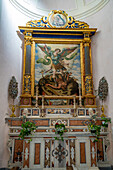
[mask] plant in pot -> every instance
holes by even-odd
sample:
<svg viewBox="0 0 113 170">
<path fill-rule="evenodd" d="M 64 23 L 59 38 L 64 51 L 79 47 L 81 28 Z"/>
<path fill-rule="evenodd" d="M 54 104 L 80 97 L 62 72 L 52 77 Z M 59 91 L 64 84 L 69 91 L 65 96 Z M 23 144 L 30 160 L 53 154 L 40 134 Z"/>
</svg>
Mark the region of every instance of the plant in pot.
<svg viewBox="0 0 113 170">
<path fill-rule="evenodd" d="M 102 126 L 107 128 L 108 127 L 108 123 L 111 123 L 111 119 L 105 117 L 101 117 L 102 121 Z"/>
<path fill-rule="evenodd" d="M 95 136 L 96 136 L 96 140 L 95 138 L 94 142 L 97 142 L 99 138 L 100 135 L 101 127 L 100 125 L 93 124 L 89 124 L 88 127 L 91 133 Z"/>
<path fill-rule="evenodd" d="M 66 129 L 64 124 L 60 123 L 56 123 L 55 126 L 55 134 L 59 134 L 60 136 L 60 138 L 56 137 L 55 136 L 55 140 L 60 140 L 61 138 L 62 142 L 64 140 L 62 136 L 64 133 L 65 132 L 68 130 Z"/>
<path fill-rule="evenodd" d="M 96 115 L 93 115 L 91 118 L 89 125 L 88 123 L 88 128 L 89 130 L 92 134 L 93 135 L 97 138 L 93 141 L 96 142 L 97 142 L 99 138 L 101 129 L 101 125 L 97 125 L 96 122 Z"/>
<path fill-rule="evenodd" d="M 20 139 L 24 140 L 26 136 L 32 135 L 33 132 L 34 134 L 36 130 L 36 126 L 33 122 L 27 121 L 22 124 L 22 129 L 20 130 L 19 139 Z M 29 140 L 32 141 L 32 139 Z"/>
</svg>

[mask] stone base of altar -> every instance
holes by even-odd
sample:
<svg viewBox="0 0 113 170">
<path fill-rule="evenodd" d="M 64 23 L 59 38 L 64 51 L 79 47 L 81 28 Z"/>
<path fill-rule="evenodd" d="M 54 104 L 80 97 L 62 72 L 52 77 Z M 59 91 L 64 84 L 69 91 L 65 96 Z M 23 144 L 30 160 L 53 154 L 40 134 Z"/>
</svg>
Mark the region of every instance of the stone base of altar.
<svg viewBox="0 0 113 170">
<path fill-rule="evenodd" d="M 43 168 L 43 170 L 67 170 L 67 168 Z M 38 169 L 34 169 L 32 170 L 36 170 Z"/>
<path fill-rule="evenodd" d="M 94 142 L 95 137 L 90 133 L 86 124 L 89 120 L 89 118 L 76 118 L 68 117 L 67 119 L 63 118 L 46 118 L 48 117 L 42 118 L 27 118 L 27 121 L 31 121 L 35 123 L 38 127 L 35 133 L 31 136 L 26 137 L 24 140 L 20 140 L 18 136 L 21 128 L 22 122 L 22 118 L 6 118 L 6 123 L 7 121 L 10 127 L 8 146 L 10 154 L 9 164 L 8 164 L 10 168 L 15 167 L 19 167 L 23 170 L 46 170 L 44 169 L 53 170 L 72 170 L 70 169 L 77 170 L 98 170 L 98 165 L 97 158 L 104 162 L 106 156 L 105 147 L 105 139 L 108 133 L 108 132 L 101 128 L 101 133 L 100 138 L 98 142 Z M 53 125 L 57 122 L 65 123 L 67 131 L 63 136 L 64 140 L 55 140 L 55 138 L 60 136 L 55 134 L 55 126 Z M 101 124 L 102 119 L 98 117 L 97 124 Z M 29 142 L 29 138 L 32 138 L 32 141 Z M 67 168 L 70 167 L 71 169 Z"/>
<path fill-rule="evenodd" d="M 70 168 L 67 167 L 65 168 L 44 168 L 39 170 L 77 170 L 77 168 L 73 168 L 75 169 L 68 167 Z M 38 169 L 34 169 L 32 170 L 36 170 Z M 25 169 L 24 168 L 24 170 L 25 170 Z"/>
<path fill-rule="evenodd" d="M 83 168 L 85 167 L 81 168 L 71 167 L 72 168 L 68 167 L 70 168 L 67 167 L 65 168 L 39 168 L 37 169 L 38 168 L 34 169 L 30 168 L 32 169 L 27 169 L 23 168 L 20 170 L 99 170 L 99 168 L 97 167 Z"/>
<path fill-rule="evenodd" d="M 96 167 L 91 168 L 93 167 L 89 168 L 83 168 L 85 167 L 81 168 L 78 168 L 78 169 L 75 167 L 70 168 L 66 167 L 67 168 L 40 168 L 36 169 L 38 168 L 34 169 L 27 169 L 23 168 L 25 169 L 22 168 L 22 170 L 100 170 L 98 169 L 100 168 Z"/>
<path fill-rule="evenodd" d="M 99 168 L 97 167 L 90 167 L 89 170 L 99 170 Z"/>
<path fill-rule="evenodd" d="M 98 166 L 100 170 L 112 170 L 112 168 L 109 162 L 107 161 L 103 162 L 98 162 Z"/>
</svg>

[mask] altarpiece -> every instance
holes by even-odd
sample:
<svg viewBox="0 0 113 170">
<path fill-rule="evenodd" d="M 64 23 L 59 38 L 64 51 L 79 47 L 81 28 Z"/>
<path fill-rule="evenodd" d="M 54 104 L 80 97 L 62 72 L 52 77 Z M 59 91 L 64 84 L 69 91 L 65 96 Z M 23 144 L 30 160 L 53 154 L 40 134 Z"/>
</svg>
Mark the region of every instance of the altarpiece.
<svg viewBox="0 0 113 170">
<path fill-rule="evenodd" d="M 96 114 L 97 110 L 96 102 L 93 87 L 92 62 L 91 53 L 91 38 L 95 33 L 97 29 L 95 28 L 89 28 L 88 24 L 84 22 L 76 21 L 72 16 L 68 16 L 65 11 L 60 11 L 52 10 L 49 15 L 43 17 L 39 20 L 30 21 L 24 26 L 19 26 L 20 31 L 24 36 L 24 59 L 23 68 L 22 91 L 20 98 L 20 117 L 6 118 L 10 126 L 10 130 L 9 134 L 10 138 L 8 142 L 10 153 L 9 167 L 21 166 L 22 169 L 40 169 L 38 170 L 47 169 L 66 169 L 66 167 L 73 167 L 73 169 L 98 169 L 98 153 L 100 154 L 99 159 L 103 161 L 106 159 L 105 142 L 105 137 L 108 133 L 102 129 L 100 138 L 98 142 L 93 142 L 95 137 L 88 131 L 87 123 L 90 119 L 91 114 Z M 27 120 L 33 121 L 38 127 L 35 134 L 31 136 L 32 140 L 31 142 L 28 141 L 30 137 L 26 137 L 23 141 L 18 139 L 18 135 L 20 131 L 22 122 L 22 116 L 25 111 L 27 108 Z M 67 132 L 63 135 L 64 140 L 55 140 L 55 123 L 62 123 L 67 127 Z M 101 118 L 98 117 L 97 124 L 102 124 Z"/>
</svg>

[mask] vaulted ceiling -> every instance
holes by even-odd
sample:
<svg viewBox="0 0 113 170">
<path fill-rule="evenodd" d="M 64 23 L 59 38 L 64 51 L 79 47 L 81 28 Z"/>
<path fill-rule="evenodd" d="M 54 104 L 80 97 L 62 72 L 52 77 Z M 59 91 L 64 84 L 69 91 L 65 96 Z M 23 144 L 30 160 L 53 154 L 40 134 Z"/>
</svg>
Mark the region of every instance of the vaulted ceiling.
<svg viewBox="0 0 113 170">
<path fill-rule="evenodd" d="M 67 12 L 68 14 L 69 15 L 75 17 L 77 19 L 81 19 L 89 16 L 92 15 L 103 8 L 109 1 L 110 0 L 9 0 L 11 3 L 13 5 L 21 12 L 33 19 L 40 19 L 42 15 L 43 16 L 47 16 L 50 11 L 53 10 L 63 10 Z"/>
</svg>

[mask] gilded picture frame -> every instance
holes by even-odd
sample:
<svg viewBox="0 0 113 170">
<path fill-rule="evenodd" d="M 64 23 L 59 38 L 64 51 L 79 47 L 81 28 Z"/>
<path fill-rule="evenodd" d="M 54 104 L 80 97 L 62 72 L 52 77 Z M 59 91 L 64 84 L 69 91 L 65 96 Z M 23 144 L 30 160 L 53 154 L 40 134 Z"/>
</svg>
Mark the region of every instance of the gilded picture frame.
<svg viewBox="0 0 113 170">
<path fill-rule="evenodd" d="M 75 41 L 74 42 L 66 39 L 67 40 L 63 39 L 61 43 L 61 39 L 57 39 L 57 40 L 53 42 L 53 39 L 49 39 L 48 41 L 46 40 L 42 40 L 44 39 L 37 40 L 37 37 L 36 39 L 32 39 L 31 44 L 31 74 L 30 74 L 32 78 L 31 78 L 30 82 L 31 84 L 31 88 L 30 92 L 33 97 L 36 95 L 36 89 L 35 87 L 37 83 L 38 85 L 38 82 L 36 82 L 36 47 L 38 44 L 43 47 L 45 47 L 43 46 L 49 47 L 53 46 L 54 48 L 52 49 L 58 48 L 63 51 L 64 45 L 65 47 L 66 48 L 79 46 L 79 62 L 80 68 L 79 66 L 80 71 L 79 69 L 80 74 L 79 79 L 77 83 L 78 83 L 78 93 L 75 94 L 79 96 L 79 86 L 80 86 L 82 93 L 83 96 L 85 93 L 85 88 L 84 83 L 85 85 L 84 78 L 84 57 L 83 53 L 84 55 L 83 48 L 83 42 L 77 40 Z M 26 64 L 24 61 L 23 78 L 23 89 L 25 88 L 24 80 L 25 78 L 25 70 Z M 26 61 L 26 46 L 29 44 L 25 44 L 24 47 L 24 58 Z M 42 70 L 40 70 L 40 79 L 42 75 L 41 71 L 43 72 L 43 68 Z M 37 63 L 37 69 L 39 73 L 38 65 Z M 31 95 L 27 93 L 27 96 L 29 96 Z M 44 52 L 42 50 L 42 52 L 44 56 Z M 23 94 L 25 93 L 24 90 L 23 90 Z M 46 69 L 45 73 L 47 71 Z M 77 77 L 74 78 L 77 79 Z M 74 94 L 75 93 L 71 94 L 74 95 Z M 74 74 L 74 69 L 73 72 Z M 42 93 L 41 95 L 43 95 Z M 65 95 L 67 95 L 66 93 Z M 50 66 L 51 68 L 51 65 Z"/>
<path fill-rule="evenodd" d="M 61 11 L 53 10 L 47 17 L 45 16 L 39 20 L 29 21 L 26 25 L 26 27 L 19 27 L 20 31 L 24 34 L 24 57 L 23 72 L 22 95 L 21 94 L 22 103 L 24 106 L 23 98 L 29 98 L 29 104 L 32 104 L 32 99 L 36 97 L 36 87 L 38 84 L 39 88 L 38 95 L 45 96 L 81 96 L 86 97 L 85 102 L 87 105 L 95 105 L 95 100 L 93 94 L 92 68 L 91 49 L 91 41 L 90 37 L 96 33 L 96 29 L 89 28 L 88 24 L 83 22 L 77 21 L 72 17 L 67 15 L 65 11 Z M 78 54 L 79 52 L 79 66 L 80 64 L 79 70 L 80 74 L 79 79 L 75 76 L 76 72 L 76 68 L 74 75 L 73 65 L 69 63 L 76 61 L 70 59 L 78 57 L 72 53 L 76 52 L 75 47 L 79 47 Z M 68 94 L 64 91 L 72 89 L 71 86 L 72 84 L 67 83 L 68 77 L 70 80 L 70 82 L 77 81 L 77 88 L 76 92 L 73 92 Z M 43 87 L 46 89 L 40 90 L 41 82 Z M 56 18 L 60 17 L 55 24 L 52 23 L 56 21 Z M 88 70 L 86 68 L 85 69 L 88 60 Z M 72 72 L 68 69 L 68 65 L 72 70 Z M 91 104 L 91 99 L 93 99 L 93 103 Z M 68 84 L 71 87 L 67 88 Z M 58 90 L 62 92 L 57 93 Z M 44 66 L 48 66 L 45 69 Z M 63 79 L 65 78 L 67 75 L 67 79 Z M 47 91 L 47 85 L 49 88 Z M 67 90 L 63 90 L 64 87 Z M 43 92 L 40 93 L 40 91 L 45 91 Z M 45 80 L 45 84 L 43 83 Z M 61 20 L 62 22 L 58 21 Z M 46 93 L 51 92 L 53 93 Z M 50 73 L 50 75 L 47 74 Z M 64 72 L 65 69 L 65 74 Z M 64 73 L 64 77 L 63 76 Z"/>
</svg>

